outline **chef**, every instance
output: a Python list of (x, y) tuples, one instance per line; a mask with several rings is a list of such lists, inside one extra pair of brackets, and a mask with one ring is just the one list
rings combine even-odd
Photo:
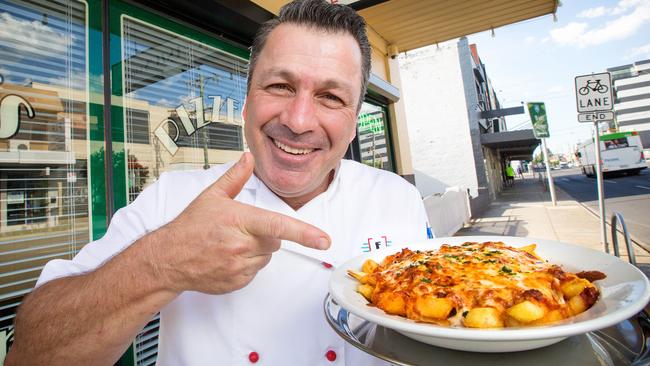
[(139, 195), (135, 201), (115, 214), (104, 238), (86, 245), (73, 260), (53, 260), (45, 266), (35, 289), (20, 308), (15, 325), (15, 341), (5, 365), (39, 364), (56, 365), (112, 365), (130, 345), (134, 337), (156, 313), (161, 312), (157, 365), (371, 365), (384, 363), (344, 342), (327, 324), (322, 309), (332, 269), (351, 257), (393, 245), (427, 238), (427, 219), (418, 191), (401, 177), (342, 158), (356, 131), (356, 120), (366, 88), (370, 66), (370, 51), (363, 19), (350, 8), (317, 0), (304, 0), (285, 5), (278, 18), (262, 25), (252, 47), (247, 100), (242, 112), (249, 150), (236, 162), (200, 171), (166, 173)]

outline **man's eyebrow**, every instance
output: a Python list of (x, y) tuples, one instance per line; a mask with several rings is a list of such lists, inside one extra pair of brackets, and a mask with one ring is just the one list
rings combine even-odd
[(265, 74), (263, 78), (264, 79), (271, 77), (280, 77), (286, 79), (291, 80), (295, 79), (295, 75), (288, 70), (284, 68), (276, 67), (271, 67)]
[[(293, 82), (299, 77), (293, 73), (289, 70), (284, 68), (278, 67), (271, 67), (265, 74), (262, 79), (263, 80), (273, 77), (279, 77)], [(342, 81), (334, 79), (325, 79), (320, 85), (320, 89), (336, 89), (351, 94), (353, 89), (349, 83)]]

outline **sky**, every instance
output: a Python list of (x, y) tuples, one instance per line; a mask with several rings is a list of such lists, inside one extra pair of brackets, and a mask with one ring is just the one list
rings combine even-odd
[[(550, 128), (550, 136), (547, 140), (548, 148), (554, 152), (570, 152), (575, 144), (592, 137), (593, 123), (577, 123), (577, 117), (574, 82), (576, 76), (607, 71), (607, 68), (630, 64), (637, 61), (650, 59), (650, 0), (562, 0), (557, 12), (557, 22), (549, 15), (494, 29), (494, 36), (488, 31), (468, 36), (469, 43), (476, 43), (478, 52), (503, 108), (517, 106), (524, 102), (545, 102)], [(509, 130), (531, 128), (530, 119), (527, 114), (505, 117)]]

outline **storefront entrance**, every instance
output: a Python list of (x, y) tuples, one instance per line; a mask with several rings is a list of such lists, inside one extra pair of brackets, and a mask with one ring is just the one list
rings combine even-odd
[[(45, 263), (55, 258), (70, 259), (87, 243), (103, 236), (113, 212), (131, 202), (148, 186), (168, 171), (206, 168), (234, 160), (246, 149), (241, 112), (246, 94), (248, 51), (246, 46), (201, 30), (154, 11), (119, 0), (0, 0), (0, 171), (0, 362), (12, 341), (15, 312), (23, 297), (32, 290)], [(357, 137), (351, 146), (348, 157), (377, 168), (394, 171), (386, 102), (369, 96), (360, 111)], [(157, 317), (143, 330), (123, 360), (125, 364), (152, 365), (156, 362), (158, 322)], [(102, 47), (107, 38), (111, 46)]]

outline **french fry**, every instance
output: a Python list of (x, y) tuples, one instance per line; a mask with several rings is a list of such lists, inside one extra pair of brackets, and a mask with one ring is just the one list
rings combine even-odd
[(500, 328), (504, 326), (504, 323), (501, 317), (500, 313), (497, 309), (489, 307), (477, 307), (470, 310), (467, 314), (464, 320), (464, 326), (472, 328)]
[(454, 304), (452, 300), (448, 298), (437, 298), (429, 295), (416, 298), (415, 306), (416, 310), (420, 312), (421, 315), (429, 318), (438, 319), (446, 319), (449, 315), (454, 307)]
[(349, 275), (358, 281), (363, 284), (365, 280), (364, 280), (367, 275), (367, 273), (354, 271), (350, 270), (347, 270), (348, 275)]
[(539, 259), (540, 258), (535, 251), (536, 247), (536, 244), (533, 243), (523, 247), (518, 248), (518, 249), (526, 252), (531, 254), (535, 257)]
[(511, 317), (522, 323), (529, 323), (533, 321), (537, 320), (541, 318), (545, 315), (546, 311), (543, 306), (537, 304), (531, 301), (526, 300), (507, 309), (506, 313)]
[(382, 309), (389, 314), (405, 316), (406, 312), (406, 303), (404, 298), (401, 294), (397, 293), (381, 293), (379, 297), (377, 302), (377, 306)]
[(576, 278), (572, 280), (561, 285), (560, 288), (562, 292), (566, 298), (571, 298), (577, 295), (583, 291), (587, 287), (592, 285), (587, 279)]
[(357, 286), (357, 291), (363, 295), (366, 299), (370, 301), (372, 297), (372, 295), (374, 291), (374, 286), (373, 286), (366, 284), (361, 284)]
[(574, 296), (569, 299), (568, 304), (572, 314), (576, 315), (583, 312), (587, 309), (587, 306), (582, 297), (579, 294)]
[(369, 274), (374, 272), (375, 270), (379, 265), (378, 263), (371, 259), (367, 259), (363, 264), (361, 270), (364, 272)]

